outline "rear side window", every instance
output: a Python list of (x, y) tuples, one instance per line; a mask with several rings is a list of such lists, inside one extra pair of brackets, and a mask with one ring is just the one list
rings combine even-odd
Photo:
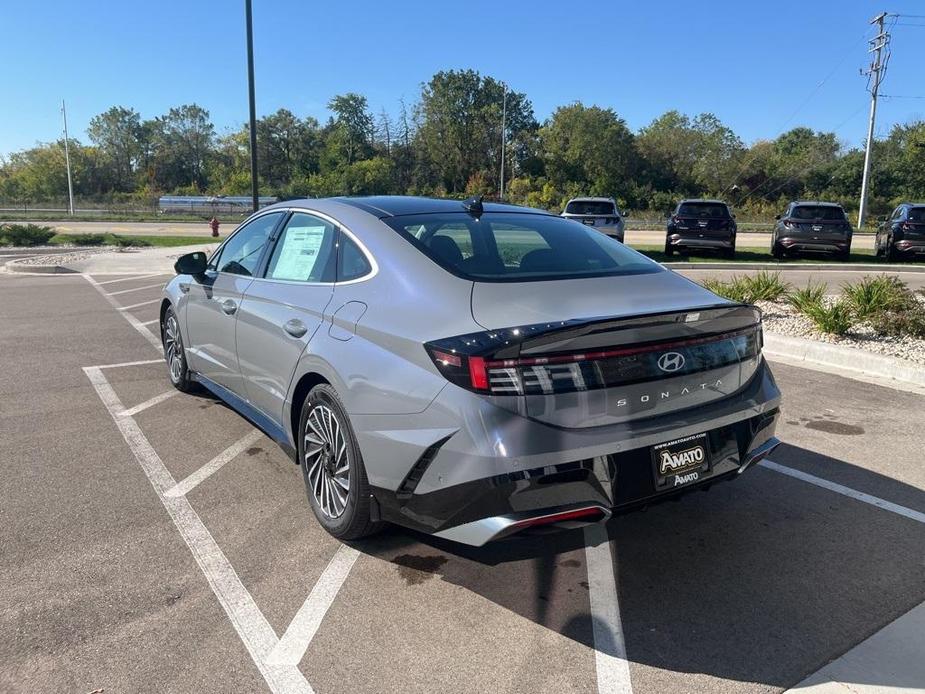
[(222, 272), (247, 276), (253, 276), (270, 236), (284, 213), (265, 214), (247, 223), (235, 232), (233, 236), (229, 238), (209, 264), (209, 268)]
[(605, 215), (612, 216), (617, 214), (614, 204), (606, 201), (583, 201), (577, 200), (568, 202), (565, 211), (567, 214), (588, 215)]
[(831, 206), (807, 205), (801, 205), (794, 208), (790, 216), (795, 219), (833, 221), (845, 221), (846, 217), (841, 207)]
[(914, 207), (909, 209), (908, 216), (908, 221), (920, 223), (925, 222), (925, 207)]
[(464, 212), (389, 217), (382, 220), (435, 262), (453, 274), (475, 281), (526, 281), (652, 273), (664, 271), (659, 265), (615, 240), (574, 221), (557, 216), (511, 212), (486, 212), (478, 220)]
[(322, 219), (305, 213), (296, 212), (289, 219), (275, 246), (266, 274), (267, 279), (310, 282), (334, 282), (333, 261), (335, 255), (335, 242), (336, 226)]
[(372, 268), (366, 256), (354, 241), (347, 234), (341, 233), (338, 245), (337, 282), (345, 282), (361, 278), (370, 273)]
[(730, 214), (726, 205), (713, 203), (684, 203), (680, 205), (677, 215), (686, 216), (708, 218), (729, 218)]

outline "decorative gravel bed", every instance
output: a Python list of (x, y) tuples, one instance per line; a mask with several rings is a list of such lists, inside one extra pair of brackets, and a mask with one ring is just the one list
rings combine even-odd
[(113, 251), (115, 246), (102, 246), (91, 248), (75, 249), (70, 252), (45, 255), (39, 255), (26, 257), (20, 260), (15, 261), (17, 265), (39, 266), (42, 265), (64, 265), (71, 262), (83, 260), (101, 253)]
[(820, 332), (810, 320), (788, 304), (780, 302), (759, 301), (756, 305), (762, 310), (764, 329), (768, 332), (788, 336), (804, 338), (861, 349), (872, 352), (895, 357), (925, 366), (925, 340), (911, 337), (898, 337), (878, 335), (868, 324), (862, 323), (854, 327), (844, 336), (837, 336)]

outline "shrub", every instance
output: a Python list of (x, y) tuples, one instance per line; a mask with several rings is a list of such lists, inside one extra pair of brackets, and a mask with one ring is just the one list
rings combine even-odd
[(6, 244), (14, 246), (38, 246), (47, 244), (57, 233), (50, 227), (27, 224), (10, 224), (0, 226), (0, 245)]
[(811, 280), (805, 288), (791, 291), (787, 296), (787, 302), (801, 313), (805, 313), (808, 308), (818, 305), (822, 305), (824, 297), (827, 291), (827, 285), (824, 283), (813, 284)]
[(883, 312), (874, 316), (870, 321), (871, 325), (878, 334), (891, 336), (925, 338), (925, 306), (910, 307), (905, 310)]
[(119, 249), (126, 249), (132, 247), (148, 247), (152, 246), (152, 243), (146, 240), (137, 238), (132, 238), (116, 235), (112, 235), (114, 243)]
[(104, 244), (106, 240), (105, 234), (92, 234), (86, 233), (84, 234), (78, 234), (70, 235), (69, 239), (74, 245), (83, 246), (100, 246)]
[(909, 308), (914, 308), (915, 298), (904, 282), (894, 276), (881, 275), (873, 277), (867, 276), (855, 283), (847, 283), (843, 285), (843, 292), (845, 300), (858, 319), (863, 320), (869, 320), (884, 312), (893, 312), (902, 311)]
[(735, 276), (729, 281), (723, 281), (712, 278), (706, 280), (701, 284), (709, 290), (732, 301), (751, 304), (757, 301), (777, 301), (789, 291), (790, 285), (782, 280), (779, 272), (772, 272), (762, 271), (753, 276)]
[(841, 299), (831, 304), (827, 305), (821, 301), (815, 304), (808, 304), (803, 312), (821, 332), (837, 335), (845, 335), (852, 326), (853, 316), (851, 308), (845, 301)]

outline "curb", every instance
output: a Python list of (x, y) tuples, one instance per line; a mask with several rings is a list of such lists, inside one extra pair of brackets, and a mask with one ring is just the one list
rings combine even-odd
[(898, 272), (925, 273), (925, 265), (918, 266), (904, 265), (844, 263), (800, 264), (772, 263), (738, 263), (734, 262), (716, 263), (664, 262), (660, 264), (673, 269), (734, 270), (757, 270), (766, 269), (784, 271), (833, 271)]
[(24, 265), (19, 263), (22, 261), (12, 261), (3, 265), (8, 272), (21, 273), (54, 274), (73, 274), (78, 272), (60, 265)]
[(786, 359), (818, 365), (857, 375), (875, 378), (925, 388), (925, 367), (890, 356), (873, 353), (854, 348), (806, 339), (765, 332), (763, 352), (770, 357), (778, 356)]

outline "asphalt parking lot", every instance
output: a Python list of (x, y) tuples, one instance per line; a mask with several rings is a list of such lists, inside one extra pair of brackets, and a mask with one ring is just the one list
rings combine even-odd
[(781, 364), (773, 365), (786, 401), (773, 463), (702, 493), (611, 520), (605, 528), (508, 540), (475, 550), (395, 528), (346, 547), (323, 532), (310, 514), (299, 469), (245, 420), (206, 394), (185, 395), (172, 392), (156, 342), (160, 275), (33, 276), (0, 274), (0, 562), (0, 691), (210, 692), (247, 691), (302, 692), (769, 692), (792, 687), (925, 600), (925, 468), (920, 464), (925, 430), (916, 423), (925, 409), (925, 397)]

